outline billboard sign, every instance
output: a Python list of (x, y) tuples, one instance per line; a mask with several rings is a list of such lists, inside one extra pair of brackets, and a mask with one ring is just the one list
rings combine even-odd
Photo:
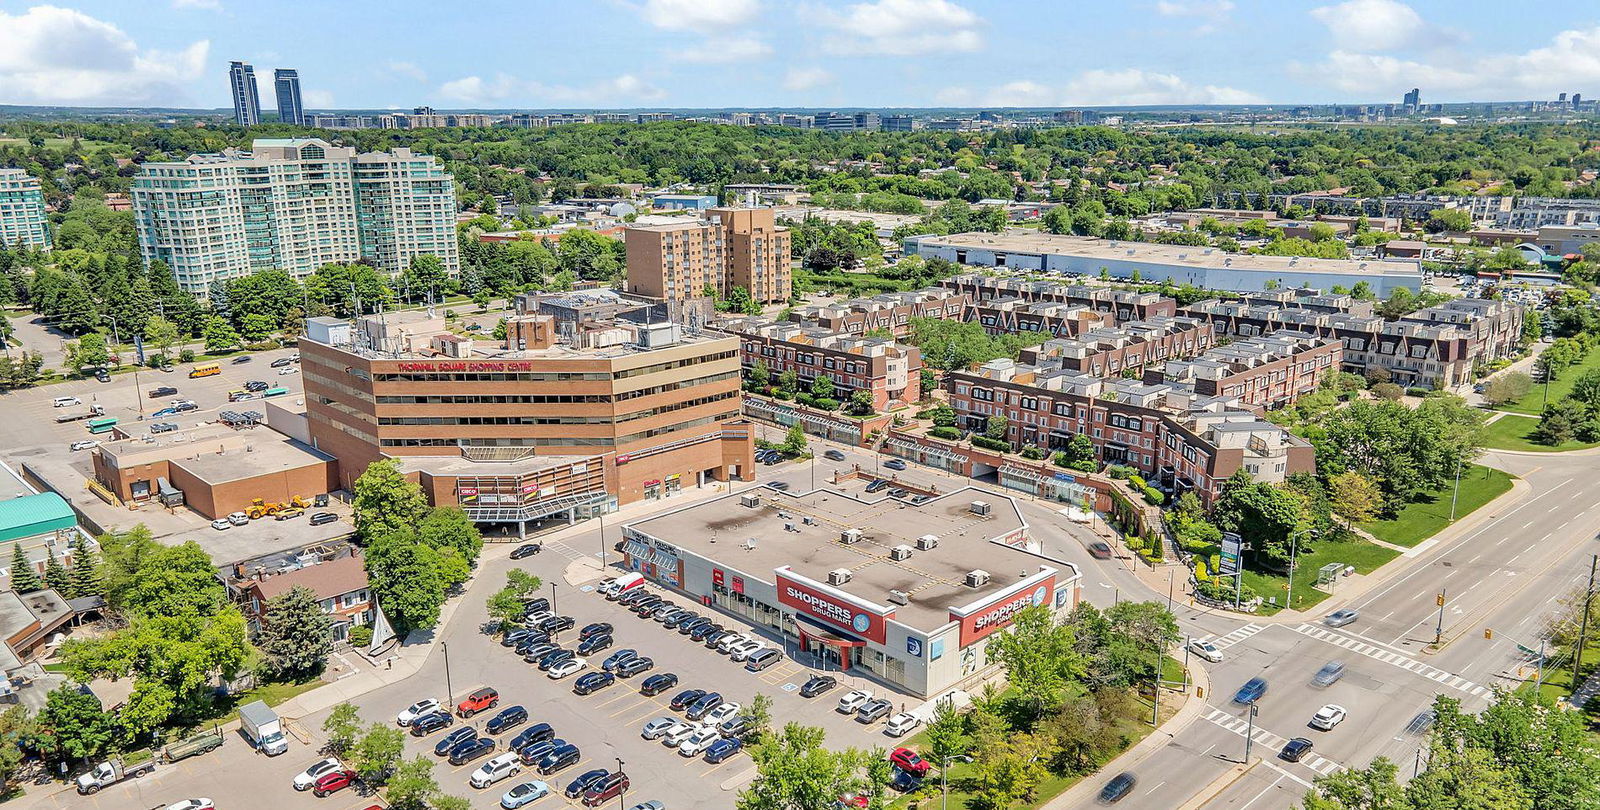
[(1224, 532), (1222, 535), (1219, 574), (1224, 575), (1233, 575), (1239, 571), (1240, 557), (1242, 546), (1242, 537), (1236, 533)]

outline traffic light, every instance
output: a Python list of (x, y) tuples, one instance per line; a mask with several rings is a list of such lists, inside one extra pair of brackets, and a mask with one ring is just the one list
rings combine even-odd
[(1445, 605), (1445, 596), (1442, 592), (1436, 596), (1436, 605), (1442, 607)]
[(1484, 628), (1484, 639), (1493, 639), (1493, 630), (1490, 628)]

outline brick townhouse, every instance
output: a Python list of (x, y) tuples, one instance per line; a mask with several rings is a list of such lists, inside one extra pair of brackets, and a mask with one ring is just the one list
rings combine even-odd
[(1041, 302), (1012, 297), (994, 299), (970, 305), (965, 315), (966, 320), (977, 323), (990, 335), (1034, 333), (1048, 333), (1057, 338), (1074, 338), (1092, 329), (1116, 326), (1116, 319), (1111, 313), (1099, 311), (1083, 305), (1057, 302)]
[(1314, 449), (1306, 442), (1250, 412), (1237, 398), (1200, 395), (1188, 385), (1099, 378), (1063, 369), (1023, 365), (1002, 358), (968, 371), (951, 372), (945, 381), (960, 424), (971, 430), (983, 430), (992, 414), (1008, 419), (1008, 439), (1015, 446), (1035, 445), (1051, 452), (1065, 447), (1077, 434), (1090, 437), (1100, 462), (1131, 466), (1155, 485), (1176, 495), (1192, 490), (1207, 504), (1213, 503), (1226, 479), (1241, 468), (1259, 480), (1276, 482), (1293, 473), (1314, 470)]
[(1198, 395), (1236, 398), (1251, 409), (1278, 409), (1293, 403), (1299, 397), (1315, 392), (1325, 379), (1340, 370), (1344, 346), (1338, 339), (1303, 332), (1282, 330), (1266, 336), (1242, 340), (1213, 349), (1196, 358), (1170, 360), (1163, 368), (1146, 371), (1146, 382), (1184, 383), (1192, 386)]
[(820, 327), (760, 318), (738, 318), (720, 322), (717, 329), (739, 336), (741, 365), (746, 374), (759, 362), (764, 364), (773, 378), (786, 371), (794, 370), (803, 389), (824, 374), (834, 380), (841, 402), (857, 389), (872, 393), (874, 410), (888, 410), (894, 402), (913, 403), (920, 399), (922, 362), (919, 349), (884, 338), (869, 338), (837, 333)]
[(244, 572), (245, 577), (232, 583), (238, 594), (240, 603), (252, 634), (272, 620), (267, 607), (269, 601), (297, 587), (307, 588), (313, 592), (324, 610), (333, 620), (331, 631), (334, 642), (341, 642), (347, 639), (351, 627), (370, 624), (374, 621), (373, 604), (362, 557), (353, 553), (332, 560), (320, 562), (283, 573)]
[(1113, 328), (1096, 328), (1070, 339), (1056, 339), (1022, 351), (1021, 358), (1024, 363), (1047, 365), (1096, 376), (1140, 376), (1148, 366), (1169, 360), (1193, 357), (1212, 347), (1212, 332), (1204, 322), (1188, 318), (1156, 317), (1148, 320), (1130, 321)]
[(1032, 302), (1051, 302), (1079, 305), (1101, 312), (1111, 313), (1118, 322), (1179, 314), (1176, 301), (1153, 292), (1141, 292), (1051, 281), (1036, 281), (1016, 276), (991, 276), (977, 273), (954, 276), (940, 282), (943, 287), (967, 294), (975, 304), (997, 299), (1014, 298)]
[(858, 335), (879, 329), (888, 329), (897, 339), (910, 335), (911, 318), (924, 317), (957, 320), (963, 317), (970, 298), (964, 294), (944, 288), (934, 287), (916, 291), (889, 293), (837, 303), (801, 307), (790, 311), (789, 320), (817, 326), (830, 331)]

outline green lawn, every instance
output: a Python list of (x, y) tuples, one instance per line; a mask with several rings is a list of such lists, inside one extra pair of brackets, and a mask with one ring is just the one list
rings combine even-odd
[(1494, 449), (1533, 452), (1557, 452), (1590, 448), (1600, 446), (1600, 442), (1586, 443), (1570, 440), (1554, 447), (1532, 441), (1531, 435), (1540, 420), (1530, 416), (1504, 415), (1486, 425), (1484, 431), (1484, 443), (1487, 448)]
[[(1320, 567), (1332, 563), (1354, 566), (1359, 573), (1369, 573), (1398, 556), (1399, 552), (1353, 536), (1348, 541), (1320, 541), (1313, 544), (1309, 553), (1302, 552), (1297, 556), (1294, 576), (1293, 607), (1302, 610), (1313, 607), (1332, 594), (1314, 588)], [(1288, 580), (1285, 576), (1246, 569), (1243, 588), (1269, 600), (1276, 598), (1276, 606), (1269, 601), (1261, 610), (1262, 615), (1270, 615), (1281, 609), (1288, 597), (1287, 586)]]
[[(1411, 547), (1434, 535), (1450, 523), (1453, 487), (1447, 487), (1407, 506), (1393, 519), (1373, 521), (1362, 525), (1364, 529), (1381, 539), (1394, 544)], [(1456, 518), (1460, 519), (1511, 488), (1511, 478), (1507, 473), (1479, 465), (1469, 465), (1463, 472), (1460, 482), (1459, 497), (1455, 510)]]
[[(1583, 373), (1592, 369), (1600, 369), (1600, 349), (1590, 351), (1578, 364), (1562, 370), (1558, 379), (1551, 381), (1548, 387), (1548, 402), (1553, 403), (1563, 398), (1570, 392), (1573, 382)], [(1541, 414), (1546, 401), (1546, 386), (1542, 384), (1535, 384), (1528, 394), (1516, 401), (1497, 406), (1497, 410), (1517, 412), (1536, 416)]]
[(321, 679), (313, 678), (303, 682), (282, 682), (268, 683), (219, 701), (217, 707), (219, 711), (226, 711), (213, 718), (209, 718), (201, 725), (208, 726), (214, 723), (225, 724), (237, 718), (238, 706), (260, 699), (272, 707), (324, 684)]

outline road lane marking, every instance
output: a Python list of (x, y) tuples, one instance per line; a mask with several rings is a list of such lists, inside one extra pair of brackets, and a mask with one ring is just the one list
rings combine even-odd
[(1436, 682), (1476, 696), (1481, 696), (1487, 692), (1485, 688), (1455, 674), (1433, 667), (1415, 659), (1378, 648), (1324, 628), (1306, 624), (1302, 624), (1293, 628), (1296, 632), (1417, 674)]
[(1196, 639), (1203, 642), (1209, 641), (1219, 650), (1223, 650), (1235, 645), (1265, 630), (1267, 626), (1262, 626), (1251, 623), (1237, 629), (1221, 637), (1207, 636)]
[[(1250, 722), (1213, 707), (1204, 719), (1243, 738), (1250, 729)], [(1326, 775), (1344, 767), (1340, 764), (1318, 754), (1312, 753), (1302, 759), (1299, 763), (1319, 774)], [(1250, 736), (1255, 744), (1264, 746), (1272, 750), (1280, 750), (1290, 741), (1257, 725)], [(1304, 780), (1296, 780), (1306, 784)]]

